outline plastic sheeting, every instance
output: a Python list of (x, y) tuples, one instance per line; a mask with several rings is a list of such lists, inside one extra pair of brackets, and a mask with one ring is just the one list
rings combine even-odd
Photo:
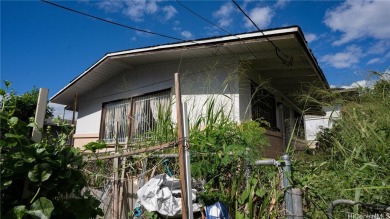
[(214, 204), (209, 206), (206, 206), (206, 218), (209, 219), (231, 219), (230, 215), (229, 214), (228, 209), (225, 204), (221, 203), (222, 202), (218, 202)]
[[(142, 205), (147, 211), (151, 212), (156, 211), (164, 216), (172, 217), (181, 216), (181, 212), (182, 208), (181, 200), (180, 181), (177, 179), (169, 176), (165, 174), (161, 174), (155, 176), (151, 179), (143, 186), (136, 192), (138, 197), (136, 205)], [(193, 212), (200, 211), (201, 205), (193, 202)], [(196, 190), (192, 189), (192, 198), (194, 202), (196, 199)]]

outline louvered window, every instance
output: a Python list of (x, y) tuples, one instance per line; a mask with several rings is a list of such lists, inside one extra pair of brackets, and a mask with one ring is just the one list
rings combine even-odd
[(111, 144), (115, 143), (117, 138), (118, 143), (126, 143), (126, 139), (132, 142), (144, 141), (150, 139), (150, 133), (156, 129), (157, 127), (158, 114), (169, 109), (170, 101), (170, 90), (164, 90), (166, 91), (157, 92), (127, 99), (103, 104), (103, 110), (101, 128), (101, 139), (105, 141), (106, 143)]

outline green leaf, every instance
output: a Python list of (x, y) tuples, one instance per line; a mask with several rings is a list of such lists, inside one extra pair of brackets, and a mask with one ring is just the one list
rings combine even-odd
[(49, 164), (47, 163), (41, 163), (43, 164), (38, 164), (34, 166), (33, 170), (28, 172), (28, 178), (33, 182), (43, 182), (50, 178), (51, 173), (52, 175), (52, 170)]
[(7, 89), (12, 85), (12, 82), (11, 82), (7, 80), (3, 80), (4, 84)]
[(34, 218), (45, 219), (49, 219), (53, 210), (54, 210), (54, 206), (50, 200), (44, 197), (41, 197), (32, 204), (30, 209), (27, 213), (33, 217)]
[(34, 128), (38, 126), (33, 122), (30, 123), (26, 126)]
[(9, 119), (8, 122), (10, 126), (13, 126), (17, 124), (19, 119), (17, 117), (13, 117)]
[(41, 154), (43, 152), (47, 150), (44, 148), (37, 148), (36, 150), (37, 154)]
[(5, 214), (4, 217), (6, 219), (22, 219), (23, 217), (27, 212), (27, 210), (25, 206), (23, 205), (19, 205), (14, 207)]
[(246, 190), (244, 190), (239, 200), (239, 201), (241, 204), (244, 203), (249, 196), (250, 192), (247, 188)]
[(5, 90), (1, 89), (0, 90), (0, 95), (3, 96), (6, 94)]
[(5, 137), (10, 138), (18, 138), (16, 139), (23, 137), (22, 135), (17, 135), (9, 133), (4, 134)]
[(266, 191), (263, 189), (257, 189), (255, 192), (256, 195), (261, 198), (265, 195)]
[(252, 178), (251, 181), (252, 185), (256, 186), (258, 182), (259, 181), (255, 178)]
[(27, 212), (27, 210), (25, 206), (23, 205), (19, 205), (21, 206), (15, 206), (13, 209), (14, 214), (16, 215), (17, 219), (22, 219), (23, 217)]
[(8, 186), (12, 184), (12, 179), (7, 179), (9, 180), (2, 179), (1, 186), (1, 190), (6, 189)]
[(84, 145), (85, 150), (89, 150), (93, 152), (94, 153), (98, 150), (100, 150), (106, 148), (107, 148), (107, 144), (103, 141), (99, 141), (99, 140), (95, 142), (89, 142), (88, 144)]

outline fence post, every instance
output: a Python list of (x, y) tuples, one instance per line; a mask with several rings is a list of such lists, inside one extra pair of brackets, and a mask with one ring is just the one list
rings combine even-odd
[(289, 219), (293, 219), (293, 209), (292, 194), (291, 185), (289, 179), (289, 178), (291, 175), (291, 165), (290, 158), (288, 154), (284, 154), (282, 157), (283, 163), (283, 179), (282, 184), (284, 190), (285, 188), (285, 198), (286, 210), (287, 218)]
[(289, 155), (285, 154), (281, 157), (283, 162), (279, 162), (273, 159), (263, 160), (259, 160), (255, 161), (255, 165), (273, 165), (278, 167), (282, 166), (283, 171), (282, 174), (282, 189), (285, 189), (285, 196), (286, 214), (288, 219), (294, 219), (303, 218), (303, 212), (302, 203), (301, 190), (299, 189), (292, 189), (291, 186), (290, 182), (291, 172), (291, 163)]
[(185, 162), (186, 172), (185, 170), (186, 176), (186, 191), (187, 203), (188, 207), (187, 212), (188, 219), (193, 219), (193, 215), (192, 196), (192, 180), (191, 176), (190, 159), (189, 142), (188, 143), (189, 133), (189, 126), (188, 121), (189, 123), (187, 108), (187, 103), (183, 103), (183, 120), (184, 140), (184, 151), (185, 157), (184, 155)]
[(42, 134), (40, 129), (43, 128), (44, 124), (45, 117), (47, 105), (48, 93), (48, 89), (46, 88), (40, 88), (39, 90), (39, 94), (37, 102), (35, 118), (36, 127), (33, 128), (32, 135), (31, 139), (35, 142), (39, 142), (42, 138)]
[(292, 189), (292, 193), (293, 211), (294, 219), (298, 219), (303, 218), (303, 214), (302, 199), (302, 193), (301, 189), (294, 188)]
[(175, 80), (175, 84), (176, 106), (177, 119), (178, 139), (179, 160), (180, 172), (180, 179), (181, 191), (182, 215), (182, 219), (188, 219), (188, 206), (186, 192), (187, 191), (186, 184), (186, 175), (185, 171), (186, 171), (184, 140), (183, 118), (182, 115), (183, 111), (182, 110), (181, 91), (180, 86), (180, 78), (179, 73), (175, 73), (174, 76)]

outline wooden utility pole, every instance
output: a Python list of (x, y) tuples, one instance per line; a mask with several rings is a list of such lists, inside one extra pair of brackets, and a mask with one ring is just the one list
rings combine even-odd
[(181, 97), (180, 80), (179, 73), (175, 73), (174, 77), (175, 79), (175, 85), (176, 107), (177, 118), (178, 136), (178, 146), (179, 154), (180, 176), (181, 193), (182, 213), (182, 219), (188, 219), (187, 208), (188, 210), (187, 196), (186, 194), (187, 190), (186, 186), (185, 161), (184, 137), (183, 121), (182, 112), (182, 104)]

